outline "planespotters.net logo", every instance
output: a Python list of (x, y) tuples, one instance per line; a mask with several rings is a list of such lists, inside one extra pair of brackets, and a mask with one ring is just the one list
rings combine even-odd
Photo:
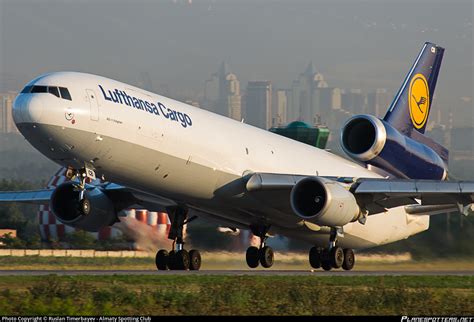
[(443, 317), (431, 317), (417, 316), (411, 317), (407, 316), (403, 316), (402, 315), (401, 322), (474, 322), (474, 317), (455, 317), (451, 316)]

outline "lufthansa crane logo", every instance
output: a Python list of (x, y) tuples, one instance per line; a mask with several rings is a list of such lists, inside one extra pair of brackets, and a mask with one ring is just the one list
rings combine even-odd
[(429, 89), (427, 81), (424, 75), (419, 73), (415, 75), (412, 79), (410, 83), (409, 92), (409, 109), (412, 122), (414, 126), (418, 129), (422, 128), (425, 124), (428, 117), (430, 104)]

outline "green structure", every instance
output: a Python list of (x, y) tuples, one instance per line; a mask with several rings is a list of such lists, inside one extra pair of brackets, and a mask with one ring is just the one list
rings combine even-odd
[(323, 149), (325, 148), (328, 140), (329, 134), (330, 133), (328, 128), (324, 126), (312, 126), (304, 122), (300, 121), (294, 121), (284, 127), (272, 127), (269, 131), (295, 140), (304, 143)]

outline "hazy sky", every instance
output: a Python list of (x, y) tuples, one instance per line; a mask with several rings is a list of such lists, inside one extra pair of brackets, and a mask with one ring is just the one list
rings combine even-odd
[(18, 89), (29, 80), (41, 73), (60, 70), (73, 70), (99, 74), (134, 84), (138, 84), (140, 72), (148, 71), (155, 88), (167, 83), (172, 92), (188, 92), (194, 95), (203, 89), (205, 80), (215, 71), (222, 60), (227, 60), (245, 88), (246, 81), (253, 79), (269, 79), (278, 87), (288, 87), (310, 60), (326, 76), (331, 86), (368, 89), (384, 86), (393, 92), (398, 88), (424, 41), (432, 41), (447, 48), (437, 89), (438, 100), (444, 104), (453, 104), (461, 97), (471, 97), (473, 90), (473, 0), (463, 1), (388, 1), (376, 0), (316, 1), (196, 0), (190, 5), (181, 0), (143, 1), (36, 1), (0, 0), (0, 91), (7, 89)]

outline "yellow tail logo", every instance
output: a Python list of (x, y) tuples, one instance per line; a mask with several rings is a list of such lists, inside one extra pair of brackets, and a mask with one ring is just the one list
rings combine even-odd
[(410, 83), (409, 98), (409, 106), (410, 116), (413, 124), (415, 128), (419, 129), (423, 127), (426, 122), (428, 117), (430, 104), (429, 89), (427, 81), (423, 74), (416, 74), (412, 79)]

